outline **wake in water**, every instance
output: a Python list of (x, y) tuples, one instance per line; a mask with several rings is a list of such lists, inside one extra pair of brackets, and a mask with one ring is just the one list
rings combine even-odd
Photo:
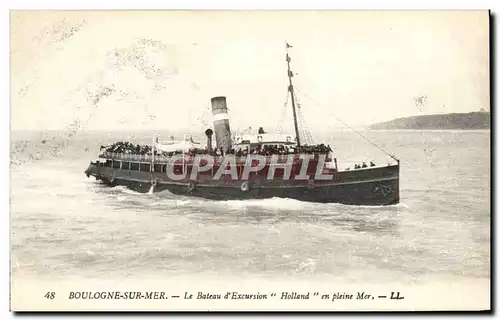
[(118, 193), (122, 193), (130, 195), (141, 196), (148, 199), (154, 196), (156, 200), (153, 204), (158, 205), (164, 204), (169, 206), (174, 200), (177, 205), (206, 206), (226, 207), (232, 209), (255, 208), (261, 208), (271, 210), (287, 210), (296, 211), (329, 209), (332, 210), (367, 209), (410, 209), (408, 205), (401, 203), (390, 205), (347, 205), (335, 203), (326, 203), (328, 204), (308, 202), (287, 198), (281, 198), (275, 197), (267, 199), (233, 200), (223, 200), (219, 201), (190, 196), (180, 195), (176, 195), (166, 190), (156, 193), (152, 185), (147, 193), (140, 193), (123, 186), (107, 187), (106, 185), (103, 189), (107, 189), (113, 194)]
[(128, 188), (124, 186), (115, 186), (111, 187), (103, 185), (97, 183), (97, 186), (101, 187), (99, 192), (103, 192), (111, 194), (118, 194), (122, 193), (124, 194), (140, 196), (141, 195), (145, 195), (147, 194), (137, 192)]
[[(354, 206), (339, 204), (328, 204), (304, 202), (293, 199), (274, 198), (259, 200), (235, 200), (217, 201), (183, 195), (179, 196), (167, 191), (156, 193), (139, 193), (131, 191), (124, 187), (111, 187), (113, 198), (108, 200), (119, 210), (127, 208), (142, 212), (147, 212), (156, 218), (166, 216), (175, 218), (181, 216), (199, 223), (219, 221), (225, 224), (241, 222), (254, 222), (267, 228), (269, 233), (280, 234), (283, 228), (276, 228), (276, 224), (284, 222), (291, 222), (305, 224), (312, 224), (318, 228), (319, 226), (369, 232), (367, 233), (396, 233), (391, 231), (395, 231), (400, 211), (405, 212), (408, 207), (402, 203), (392, 206)], [(116, 197), (117, 193), (123, 196)]]
[[(221, 205), (233, 208), (244, 207), (258, 207), (276, 209), (301, 210), (305, 208), (318, 207), (323, 208), (327, 207), (332, 208), (364, 208), (368, 209), (389, 208), (398, 208), (409, 209), (410, 207), (403, 203), (388, 205), (348, 205), (336, 203), (319, 203), (307, 202), (294, 199), (276, 197), (265, 199), (233, 200), (221, 200), (219, 201), (190, 196), (182, 196), (173, 194), (168, 191), (153, 193), (153, 185), (146, 194), (133, 192), (136, 195), (155, 195), (160, 199), (164, 198), (169, 200), (173, 199), (196, 203), (199, 202), (212, 203), (216, 205)], [(129, 190), (128, 188), (124, 187), (121, 191)]]

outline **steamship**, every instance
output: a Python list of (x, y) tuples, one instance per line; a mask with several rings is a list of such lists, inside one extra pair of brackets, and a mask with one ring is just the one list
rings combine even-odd
[[(290, 56), (288, 50), (291, 46), (286, 43), (286, 57), (288, 73), (288, 89), (293, 115), (294, 134), (273, 134), (262, 132), (252, 134), (232, 136), (229, 121), (226, 97), (220, 96), (211, 99), (213, 127), (206, 130), (206, 146), (188, 137), (179, 142), (160, 142), (158, 137), (154, 137), (150, 149), (145, 153), (116, 152), (112, 150), (106, 150), (100, 153), (98, 161), (91, 162), (85, 172), (87, 178), (91, 176), (105, 184), (112, 186), (122, 185), (139, 192), (157, 192), (168, 191), (173, 194), (190, 196), (216, 200), (234, 200), (280, 198), (287, 198), (310, 202), (337, 203), (352, 205), (387, 205), (399, 203), (399, 160), (393, 155), (387, 153), (396, 163), (380, 166), (369, 166), (343, 170), (337, 167), (337, 160), (330, 148), (322, 144), (318, 145), (303, 144), (299, 129), (297, 118), (296, 98), (292, 81), (293, 74), (290, 69)], [(215, 148), (212, 140), (215, 133)]]

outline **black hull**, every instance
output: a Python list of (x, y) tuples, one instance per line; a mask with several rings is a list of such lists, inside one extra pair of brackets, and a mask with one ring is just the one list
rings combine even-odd
[(160, 176), (154, 176), (150, 173), (125, 171), (109, 168), (98, 168), (91, 165), (85, 173), (89, 176), (94, 176), (109, 186), (125, 186), (137, 192), (145, 193), (151, 190), (153, 178), (157, 181), (152, 192), (168, 191), (177, 195), (184, 195), (214, 200), (235, 200), (279, 198), (289, 198), (307, 202), (328, 203), (337, 203), (349, 205), (389, 205), (399, 203), (399, 165), (382, 168), (370, 168), (359, 170), (339, 172), (336, 180), (318, 184), (297, 184), (289, 181), (256, 183), (250, 183), (250, 188), (246, 191), (242, 191), (240, 187), (241, 182), (222, 183), (218, 182), (198, 182), (192, 185), (188, 182), (166, 181)]

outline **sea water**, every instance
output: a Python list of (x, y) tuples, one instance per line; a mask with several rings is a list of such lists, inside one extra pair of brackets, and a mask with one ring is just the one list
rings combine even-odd
[[(59, 132), (13, 132), (11, 144), (10, 211), (12, 276), (28, 276), (50, 279), (76, 278), (95, 279), (214, 275), (224, 278), (312, 279), (320, 277), (347, 282), (428, 282), (447, 279), (487, 280), (490, 276), (490, 131), (371, 131), (362, 134), (369, 136), (381, 147), (401, 158), (400, 187), (401, 204), (389, 206), (349, 206), (337, 204), (317, 204), (288, 199), (217, 201), (174, 195), (167, 192), (138, 194), (123, 187), (107, 187), (83, 173), (91, 160), (95, 160), (101, 144), (135, 139), (142, 143), (151, 143), (150, 133), (110, 133), (98, 132), (78, 133), (70, 138)], [(374, 161), (379, 165), (392, 160), (385, 154), (352, 133), (334, 132), (325, 135), (326, 143), (330, 144), (341, 168), (353, 167), (355, 163)]]

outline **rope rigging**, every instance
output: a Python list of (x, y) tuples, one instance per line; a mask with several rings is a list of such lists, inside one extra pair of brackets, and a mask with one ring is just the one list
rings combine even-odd
[[(294, 95), (297, 107), (297, 116), (299, 124), (299, 129), (301, 138), (306, 145), (310, 145), (314, 144), (314, 139), (313, 141), (312, 135), (308, 129), (306, 122), (301, 110), (301, 104), (297, 96), (298, 95)], [(287, 110), (290, 96), (290, 92), (288, 90), (286, 98), (279, 123), (278, 122), (277, 133), (283, 134), (283, 126), (286, 115)]]
[(299, 129), (303, 143), (307, 145), (308, 144), (313, 145), (314, 141), (310, 132), (308, 129), (305, 119), (305, 118), (302, 113), (302, 106), (297, 95), (295, 95), (295, 99), (297, 103), (297, 110), (299, 125)]
[[(330, 111), (326, 110), (327, 112), (345, 126), (364, 139), (384, 153), (395, 160), (399, 163), (399, 159), (394, 155), (388, 152), (384, 149), (376, 144), (376, 143), (372, 141), (356, 130), (336, 116), (332, 113)], [(297, 90), (306, 97), (317, 106), (322, 106), (318, 103), (312, 98), (304, 92), (299, 89), (299, 88), (295, 87), (296, 91)]]
[(287, 92), (286, 97), (281, 116), (279, 123), (278, 122), (277, 133), (283, 134), (283, 128), (284, 120), (286, 115), (287, 107), (289, 100), (289, 92), (287, 89)]

